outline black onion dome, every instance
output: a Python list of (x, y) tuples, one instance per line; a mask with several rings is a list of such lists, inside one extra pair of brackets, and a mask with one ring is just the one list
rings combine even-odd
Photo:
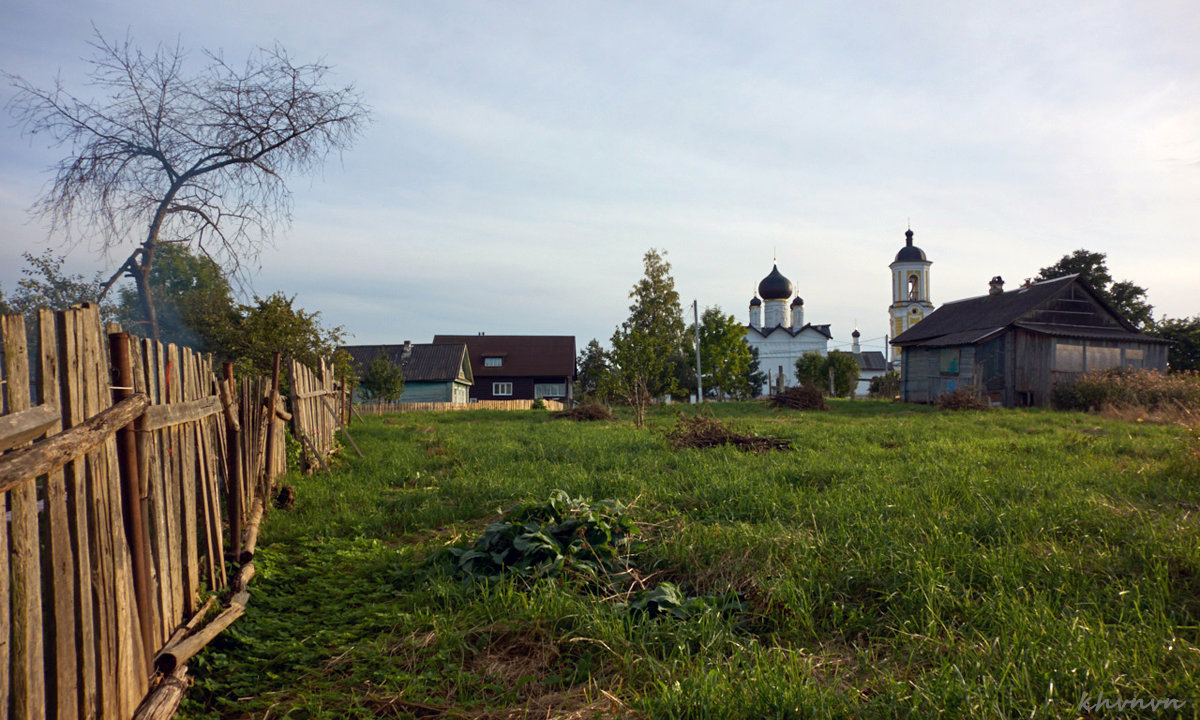
[(765, 300), (786, 300), (792, 296), (794, 289), (792, 283), (778, 271), (777, 264), (768, 276), (761, 281), (758, 287), (758, 294)]
[(750, 307), (757, 307), (762, 305), (762, 301), (759, 297), (755, 296), (750, 302)]
[(927, 262), (926, 254), (920, 248), (913, 245), (913, 231), (910, 229), (906, 231), (906, 246), (899, 251), (896, 256), (895, 262)]
[(852, 337), (856, 338), (860, 337), (860, 333), (858, 329), (855, 329), (852, 333)]
[(791, 307), (803, 307), (804, 303), (803, 299), (798, 296), (791, 302)]

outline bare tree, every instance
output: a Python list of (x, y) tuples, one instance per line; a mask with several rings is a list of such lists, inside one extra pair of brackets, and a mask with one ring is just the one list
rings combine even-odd
[(59, 78), (48, 90), (6, 73), (17, 92), (9, 107), (29, 136), (45, 134), (71, 151), (57, 164), (53, 183), (35, 204), (32, 211), (50, 220), (51, 232), (63, 232), (69, 242), (92, 238), (106, 253), (132, 240), (139, 244), (102, 288), (106, 293), (121, 276), (132, 277), (155, 339), (159, 332), (149, 279), (156, 249), (162, 242), (183, 242), (208, 255), (236, 276), (291, 216), (291, 197), (283, 176), (317, 169), (330, 154), (350, 147), (370, 116), (354, 86), (327, 86), (327, 64), (294, 64), (283, 48), (259, 49), (237, 68), (218, 54), (205, 51), (203, 67), (193, 74), (185, 73), (186, 54), (180, 46), (158, 46), (152, 54), (145, 54), (128, 39), (110, 44), (97, 32), (87, 77), (98, 98), (85, 100), (65, 90)]

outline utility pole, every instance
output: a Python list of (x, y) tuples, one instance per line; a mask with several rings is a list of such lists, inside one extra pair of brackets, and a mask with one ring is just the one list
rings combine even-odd
[(695, 339), (696, 361), (697, 395), (697, 404), (703, 403), (703, 392), (701, 366), (700, 351), (700, 338), (698, 314), (698, 300), (693, 301)]

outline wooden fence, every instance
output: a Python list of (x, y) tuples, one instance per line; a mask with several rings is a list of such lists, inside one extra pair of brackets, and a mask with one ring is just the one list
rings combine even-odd
[[(245, 610), (258, 530), (274, 477), (285, 469), (284, 418), (300, 419), (296, 432), (313, 438), (321, 463), (334, 446), (335, 421), (315, 427), (280, 407), (278, 375), (234, 382), (229, 364), (219, 379), (208, 356), (102, 329), (96, 306), (39, 314), (37, 353), (30, 368), (24, 320), (19, 314), (0, 318), (3, 353), (3, 407), (0, 416), (0, 539), (0, 719), (167, 717), (182, 695), (184, 663)], [(229, 587), (228, 607), (202, 628), (198, 626), (222, 589)], [(241, 564), (234, 578), (226, 577), (226, 556)], [(201, 607), (203, 593), (215, 594)]]
[[(465, 403), (443, 402), (365, 402), (355, 406), (360, 412), (371, 415), (380, 415), (394, 413), (424, 411), (444, 412), (449, 411), (480, 410), (530, 410), (535, 401), (525, 399), (521, 400), (487, 400)], [(545, 410), (558, 411), (563, 409), (564, 405), (561, 401), (544, 399)]]

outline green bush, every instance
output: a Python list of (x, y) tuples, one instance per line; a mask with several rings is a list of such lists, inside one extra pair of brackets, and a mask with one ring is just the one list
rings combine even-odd
[(1084, 373), (1075, 382), (1055, 388), (1052, 398), (1053, 405), (1058, 409), (1073, 410), (1100, 410), (1106, 408), (1144, 408), (1148, 410), (1200, 410), (1200, 373), (1186, 372), (1167, 374), (1149, 370), (1111, 369)]

